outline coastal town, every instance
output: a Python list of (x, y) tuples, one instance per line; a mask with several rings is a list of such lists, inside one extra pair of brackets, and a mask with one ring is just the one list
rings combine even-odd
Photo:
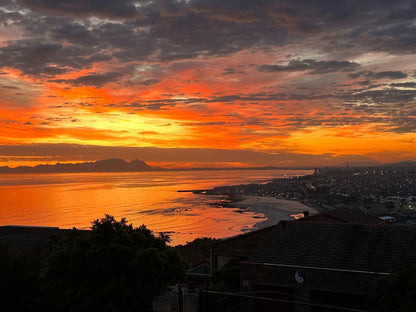
[(216, 187), (204, 193), (211, 195), (228, 195), (234, 201), (243, 196), (273, 197), (278, 199), (293, 200), (299, 201), (319, 211), (337, 208), (347, 208), (386, 218), (392, 222), (412, 223), (416, 221), (416, 165), (409, 164), (406, 166), (349, 168), (351, 167), (337, 168), (317, 168), (312, 175), (279, 179), (263, 184), (250, 184)]
[[(231, 205), (248, 208), (265, 206), (261, 212), (279, 211), (289, 206), (293, 209), (304, 209), (303, 213), (290, 221), (282, 219), (251, 232), (211, 243), (209, 258), (188, 271), (188, 278), (210, 279), (208, 288), (198, 294), (199, 311), (412, 311), (416, 303), (395, 291), (410, 291), (406, 283), (414, 278), (413, 268), (416, 261), (416, 251), (413, 246), (416, 239), (416, 167), (413, 162), (393, 166), (358, 168), (343, 167), (315, 169), (312, 175), (279, 179), (262, 184), (250, 184), (218, 187), (203, 192), (209, 195), (227, 195)], [(231, 271), (235, 274), (234, 284), (230, 281)], [(397, 286), (399, 277), (403, 286)], [(188, 293), (184, 298), (193, 298)]]

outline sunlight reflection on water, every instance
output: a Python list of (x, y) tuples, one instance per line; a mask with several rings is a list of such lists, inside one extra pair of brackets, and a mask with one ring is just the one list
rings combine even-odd
[(290, 170), (217, 170), (213, 171), (177, 171), (126, 173), (85, 173), (63, 174), (28, 174), (0, 175), (0, 224), (52, 226), (63, 228), (89, 228), (93, 220), (102, 217), (106, 214), (114, 215), (118, 219), (124, 217), (135, 226), (145, 225), (155, 232), (171, 232), (172, 245), (181, 244), (199, 237), (228, 237), (251, 229), (260, 216), (252, 212), (242, 212), (238, 209), (219, 207), (213, 204), (220, 199), (216, 196), (177, 192), (178, 190), (197, 189), (207, 189), (215, 186), (248, 183), (263, 183), (274, 178), (310, 174), (310, 171)]

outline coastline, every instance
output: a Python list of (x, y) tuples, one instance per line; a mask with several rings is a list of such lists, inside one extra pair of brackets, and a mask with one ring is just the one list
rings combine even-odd
[(234, 207), (259, 214), (259, 218), (265, 219), (254, 224), (253, 228), (256, 230), (277, 224), (281, 220), (293, 220), (303, 216), (303, 211), (308, 211), (310, 216), (318, 213), (317, 210), (302, 203), (296, 200), (290, 200), (278, 199), (274, 197), (250, 196), (242, 196), (241, 200), (235, 201), (233, 204)]

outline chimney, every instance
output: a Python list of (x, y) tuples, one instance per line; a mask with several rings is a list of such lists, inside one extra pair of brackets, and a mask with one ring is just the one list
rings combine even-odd
[(309, 211), (303, 211), (303, 213), (304, 217), (308, 217), (309, 215)]

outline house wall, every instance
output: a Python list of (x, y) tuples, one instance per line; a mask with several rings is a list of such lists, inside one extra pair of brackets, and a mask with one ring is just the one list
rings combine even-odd
[[(302, 304), (310, 301), (319, 302), (324, 305), (337, 303), (335, 305), (352, 308), (363, 308), (367, 299), (371, 297), (375, 288), (376, 283), (383, 276), (374, 274), (344, 272), (315, 269), (305, 269), (285, 267), (258, 265), (243, 263), (241, 265), (241, 290), (244, 292), (256, 292), (256, 289), (273, 289), (276, 287), (285, 287), (290, 292), (294, 292), (292, 297), (299, 303), (291, 305), (291, 308), (279, 309), (281, 311), (330, 311), (322, 307)], [(243, 311), (257, 311), (256, 303), (252, 300), (243, 305)], [(301, 271), (304, 277), (304, 282), (300, 283), (295, 280), (295, 273)]]

